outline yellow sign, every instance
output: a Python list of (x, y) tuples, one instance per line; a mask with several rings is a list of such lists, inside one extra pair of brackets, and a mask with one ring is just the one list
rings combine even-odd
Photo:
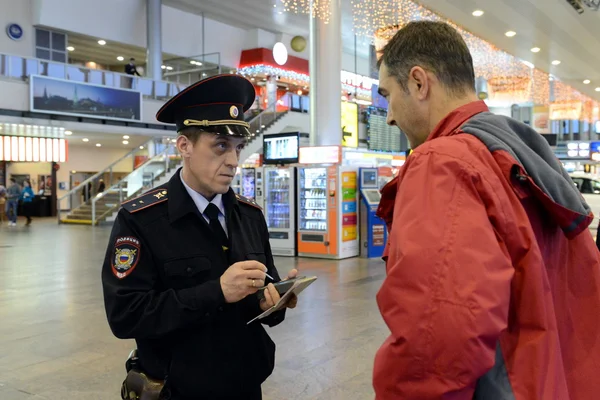
[(357, 174), (356, 172), (343, 172), (342, 175), (342, 188), (356, 188)]
[(358, 106), (356, 103), (346, 102), (342, 102), (341, 106), (341, 124), (343, 136), (342, 141), (342, 145), (346, 147), (358, 147)]
[(357, 236), (357, 230), (356, 226), (346, 226), (342, 228), (342, 241), (346, 242), (347, 241), (356, 240)]

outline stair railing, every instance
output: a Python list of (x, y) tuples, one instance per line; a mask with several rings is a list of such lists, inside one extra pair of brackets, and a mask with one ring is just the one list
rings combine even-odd
[[(89, 204), (92, 198), (92, 194), (98, 190), (98, 186), (100, 179), (104, 179), (105, 187), (110, 187), (120, 180), (117, 166), (122, 163), (131, 162), (131, 168), (135, 168), (136, 156), (141, 156), (151, 158), (156, 154), (164, 150), (168, 144), (167, 139), (157, 138), (153, 138), (145, 143), (141, 146), (137, 147), (110, 164), (102, 170), (96, 173), (79, 184), (57, 199), (57, 214), (58, 222), (60, 223), (64, 212), (72, 211), (82, 205)], [(65, 207), (63, 207), (65, 200), (69, 200)]]
[[(288, 111), (290, 107), (286, 107), (285, 104), (290, 104), (291, 98), (291, 93), (286, 93), (276, 102), (270, 105), (264, 110), (249, 121), (251, 137), (249, 140), (251, 142), (257, 138), (273, 123), (278, 119), (280, 115)], [(284, 105), (279, 104), (281, 101)]]
[(114, 184), (103, 192), (98, 194), (91, 199), (92, 226), (94, 226), (109, 213), (114, 212), (115, 207), (110, 207), (97, 216), (97, 202), (109, 194), (117, 192), (119, 196), (117, 207), (125, 201), (145, 190), (148, 190), (155, 186), (154, 182), (170, 170), (170, 161), (177, 158), (177, 150), (175, 144), (170, 142), (165, 146), (164, 150), (147, 160), (128, 175)]

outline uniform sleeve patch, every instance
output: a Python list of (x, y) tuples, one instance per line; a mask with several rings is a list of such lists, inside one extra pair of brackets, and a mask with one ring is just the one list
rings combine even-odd
[(113, 273), (117, 278), (122, 279), (126, 277), (133, 272), (139, 260), (140, 254), (140, 243), (138, 239), (134, 237), (128, 236), (126, 237), (118, 237), (115, 242), (114, 247), (114, 253), (112, 263), (112, 269)]

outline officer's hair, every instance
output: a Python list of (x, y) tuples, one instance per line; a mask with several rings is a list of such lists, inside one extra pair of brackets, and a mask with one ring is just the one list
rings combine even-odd
[(193, 126), (189, 126), (191, 127), (186, 127), (179, 131), (179, 135), (185, 136), (188, 140), (192, 142), (192, 144), (196, 144), (202, 133), (206, 133), (207, 131), (199, 127)]

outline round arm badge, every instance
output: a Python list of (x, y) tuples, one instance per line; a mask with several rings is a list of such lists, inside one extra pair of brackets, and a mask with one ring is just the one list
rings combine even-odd
[(134, 237), (120, 237), (116, 239), (114, 247), (114, 257), (112, 261), (112, 269), (113, 273), (117, 278), (122, 279), (128, 276), (134, 269), (139, 261), (140, 253), (140, 243), (138, 239)]

